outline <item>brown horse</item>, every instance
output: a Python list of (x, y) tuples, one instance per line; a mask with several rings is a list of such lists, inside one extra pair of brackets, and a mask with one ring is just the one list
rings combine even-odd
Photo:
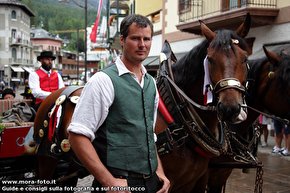
[[(224, 122), (238, 122), (241, 115), (243, 118), (244, 95), (247, 73), (247, 56), (251, 53), (252, 39), (248, 42), (243, 38), (248, 34), (250, 23), (250, 16), (248, 15), (244, 22), (240, 26), (236, 32), (229, 30), (219, 30), (215, 32), (211, 31), (205, 24), (201, 23), (201, 30), (206, 38), (202, 43), (195, 47), (182, 58), (176, 61), (173, 53), (167, 48), (162, 58), (167, 58), (161, 63), (159, 75), (157, 79), (158, 88), (161, 98), (161, 103), (168, 108), (160, 108), (156, 127), (156, 131), (159, 135), (157, 143), (159, 147), (159, 153), (165, 172), (171, 183), (171, 192), (182, 193), (197, 192), (205, 192), (208, 163), (211, 157), (219, 156), (223, 151), (227, 151), (227, 142), (223, 128)], [(205, 73), (210, 78), (210, 87), (213, 95), (213, 99), (210, 103), (210, 105), (204, 106)], [(208, 64), (208, 73), (204, 66)], [(162, 143), (158, 141), (165, 139)]]
[[(231, 125), (231, 129), (235, 131), (238, 135), (244, 139), (244, 145), (249, 147), (247, 151), (255, 151), (254, 146), (248, 146), (255, 136), (252, 125), (258, 117), (261, 112), (265, 112), (273, 118), (286, 122), (290, 120), (290, 102), (289, 98), (290, 86), (290, 77), (289, 73), (290, 67), (290, 56), (283, 53), (280, 55), (274, 52), (268, 51), (264, 46), (264, 50), (266, 57), (259, 59), (249, 61), (250, 66), (249, 77), (251, 81), (246, 100), (249, 107), (250, 107), (246, 121), (236, 125)], [(212, 168), (209, 170), (208, 193), (220, 193), (225, 186), (226, 182), (232, 171), (231, 168)], [(216, 167), (222, 162), (226, 165), (222, 167), (227, 167), (227, 159), (222, 159), (226, 157), (221, 156), (218, 160), (211, 160)], [(246, 162), (246, 164), (236, 163), (242, 168), (251, 168), (251, 162)]]
[[(220, 155), (222, 151), (226, 150), (227, 143), (223, 136), (222, 126), (218, 126), (218, 120), (229, 122), (235, 122), (240, 121), (240, 117), (244, 118), (245, 114), (244, 103), (244, 96), (247, 73), (247, 55), (251, 53), (251, 49), (252, 43), (248, 44), (244, 38), (248, 33), (250, 26), (250, 16), (248, 15), (246, 19), (239, 27), (236, 31), (226, 30), (211, 31), (205, 24), (201, 22), (201, 31), (205, 35), (206, 40), (194, 48), (181, 59), (171, 66), (166, 65), (172, 76), (158, 80), (158, 88), (161, 95), (163, 96), (167, 94), (167, 88), (162, 86), (164, 81), (170, 84), (171, 89), (179, 91), (174, 93), (173, 97), (177, 106), (172, 106), (172, 108), (166, 108), (173, 111), (174, 123), (169, 123), (165, 121), (164, 114), (159, 113), (156, 125), (156, 131), (161, 137), (164, 130), (171, 125), (175, 126), (175, 130), (169, 132), (170, 136), (169, 138), (173, 137), (172, 149), (166, 153), (167, 149), (160, 151), (164, 147), (159, 148), (160, 154), (165, 171), (172, 184), (171, 192), (204, 192), (205, 188), (206, 180), (204, 180), (208, 164), (210, 157)], [(39, 165), (38, 170), (39, 178), (46, 179), (50, 179), (59, 176), (57, 168), (62, 159), (70, 165), (69, 169), (72, 183), (75, 183), (79, 174), (75, 172), (82, 168), (75, 164), (71, 151), (65, 153), (68, 149), (66, 128), (69, 125), (74, 108), (74, 104), (69, 99), (80, 95), (81, 89), (78, 89), (63, 98), (62, 96), (66, 89), (61, 89), (49, 95), (41, 105), (36, 115), (34, 127), (34, 137), (38, 145), (38, 155)], [(212, 85), (213, 100), (209, 106), (198, 105), (203, 103), (204, 76), (205, 72), (208, 73), (209, 87)], [(63, 112), (62, 113), (53, 135), (50, 134), (56, 119), (52, 115), (59, 111)], [(168, 56), (164, 62), (170, 63), (171, 59), (175, 59), (170, 50), (164, 53)], [(208, 72), (203, 68), (204, 59), (208, 66)], [(167, 105), (171, 102), (162, 97), (161, 100)], [(60, 108), (60, 105), (62, 110), (55, 110)], [(160, 143), (159, 139), (156, 143)], [(191, 118), (195, 119), (193, 122)]]
[[(78, 178), (76, 171), (80, 171), (80, 167), (75, 165), (76, 163), (72, 154), (64, 152), (69, 151), (69, 145), (64, 139), (68, 139), (68, 134), (66, 130), (71, 121), (71, 118), (75, 107), (75, 103), (78, 99), (73, 96), (79, 97), (82, 90), (81, 87), (66, 87), (58, 90), (54, 92), (45, 99), (40, 106), (37, 112), (34, 123), (34, 139), (36, 143), (36, 151), (38, 162), (37, 177), (41, 179), (57, 179), (61, 182), (64, 182), (65, 185), (76, 185)], [(52, 140), (49, 139), (49, 130), (54, 128), (49, 125), (53, 125), (53, 110), (54, 110), (56, 114), (57, 108), (59, 109), (60, 105), (62, 109), (61, 111), (62, 113), (61, 120), (56, 128), (55, 133)], [(70, 177), (61, 178), (68, 175), (73, 175)], [(70, 91), (65, 93), (68, 89)]]

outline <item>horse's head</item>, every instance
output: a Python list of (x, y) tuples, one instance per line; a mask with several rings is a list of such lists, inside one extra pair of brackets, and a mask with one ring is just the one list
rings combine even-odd
[(207, 57), (205, 60), (205, 66), (207, 64), (209, 81), (210, 81), (213, 94), (217, 107), (218, 116), (221, 120), (234, 123), (245, 120), (247, 115), (245, 107), (244, 96), (248, 70), (247, 57), (251, 54), (253, 39), (245, 40), (244, 37), (248, 34), (250, 27), (250, 16), (248, 14), (245, 20), (236, 31), (226, 30), (218, 30), (214, 32), (209, 29), (202, 21), (201, 23), (201, 31), (208, 41), (209, 45), (207, 49)]
[(284, 53), (278, 54), (274, 52), (268, 50), (264, 47), (263, 49), (268, 60), (268, 62), (264, 63), (260, 68), (258, 76), (255, 84), (257, 89), (257, 100), (259, 100), (267, 111), (280, 117), (290, 120), (290, 60), (290, 55)]

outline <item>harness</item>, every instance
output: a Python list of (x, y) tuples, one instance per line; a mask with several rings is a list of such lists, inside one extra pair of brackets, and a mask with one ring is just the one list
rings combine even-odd
[[(160, 63), (159, 75), (157, 78), (157, 85), (160, 97), (159, 112), (161, 113), (168, 124), (168, 127), (162, 133), (158, 134), (157, 147), (159, 154), (163, 154), (170, 153), (174, 147), (179, 147), (186, 144), (200, 155), (204, 157), (215, 158), (219, 158), (219, 156), (226, 157), (228, 161), (211, 162), (209, 167), (218, 168), (257, 168), (255, 188), (255, 192), (262, 192), (262, 174), (263, 176), (262, 164), (256, 157), (257, 149), (258, 145), (259, 129), (255, 128), (250, 141), (243, 138), (236, 133), (231, 131), (226, 123), (220, 121), (218, 126), (220, 136), (217, 141), (195, 110), (194, 107), (207, 111), (216, 111), (215, 106), (206, 106), (198, 104), (192, 100), (175, 84), (171, 67), (172, 63), (176, 62), (176, 58), (173, 53), (162, 53), (160, 57), (161, 65)], [(227, 88), (235, 88), (245, 93), (248, 86), (248, 82), (245, 87), (237, 80), (232, 78), (230, 79), (221, 79), (214, 87), (210, 86), (211, 90), (216, 94)]]
[(42, 138), (45, 136), (47, 136), (49, 142), (51, 142), (50, 151), (51, 155), (54, 156), (59, 156), (66, 152), (70, 151), (70, 145), (68, 139), (63, 139), (63, 137), (60, 131), (61, 131), (62, 124), (64, 117), (66, 106), (69, 102), (75, 104), (76, 104), (79, 98), (79, 96), (71, 96), (71, 94), (77, 90), (83, 88), (79, 86), (69, 86), (64, 89), (60, 95), (56, 100), (53, 106), (51, 107), (46, 119), (44, 121), (43, 126), (44, 124), (44, 129), (40, 129), (39, 132), (39, 137)]
[[(159, 75), (157, 78), (157, 85), (160, 97), (159, 111), (162, 112), (163, 116), (167, 117), (168, 128), (164, 131), (158, 134), (158, 139), (156, 143), (159, 154), (169, 153), (174, 147), (174, 146), (179, 147), (186, 143), (203, 157), (215, 157), (220, 155), (226, 151), (226, 143), (225, 136), (223, 132), (223, 128), (219, 127), (220, 137), (219, 142), (206, 126), (194, 108), (194, 106), (204, 110), (215, 111), (215, 107), (211, 106), (206, 106), (200, 105), (190, 99), (174, 82), (171, 66), (173, 62), (176, 62), (176, 56), (171, 52), (166, 52), (160, 56), (161, 63), (160, 66)], [(168, 114), (173, 115), (171, 117), (168, 122)], [(164, 116), (164, 112), (166, 112), (167, 116)]]

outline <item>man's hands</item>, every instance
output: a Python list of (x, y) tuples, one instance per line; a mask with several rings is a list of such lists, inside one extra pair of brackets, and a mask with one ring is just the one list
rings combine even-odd
[(164, 173), (159, 174), (157, 171), (157, 175), (162, 183), (163, 183), (162, 188), (156, 193), (168, 193), (169, 191), (170, 186), (170, 182), (164, 174)]

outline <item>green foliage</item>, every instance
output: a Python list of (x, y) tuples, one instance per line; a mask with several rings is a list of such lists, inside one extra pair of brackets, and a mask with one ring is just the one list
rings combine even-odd
[[(31, 18), (31, 25), (37, 27), (41, 27), (46, 30), (54, 34), (58, 34), (63, 39), (70, 39), (70, 44), (65, 48), (69, 50), (75, 51), (77, 47), (76, 43), (82, 41), (81, 46), (83, 47), (78, 51), (83, 51), (84, 41), (84, 36), (83, 32), (79, 34), (80, 39), (77, 40), (76, 30), (85, 28), (85, 9), (73, 4), (62, 3), (57, 0), (22, 0), (22, 3), (26, 4), (33, 12), (35, 14), (35, 18)], [(97, 10), (89, 9), (87, 13), (88, 22), (88, 26), (92, 25), (94, 22), (97, 14)], [(75, 32), (67, 33), (60, 33), (60, 31), (64, 31), (67, 30), (75, 30)]]

